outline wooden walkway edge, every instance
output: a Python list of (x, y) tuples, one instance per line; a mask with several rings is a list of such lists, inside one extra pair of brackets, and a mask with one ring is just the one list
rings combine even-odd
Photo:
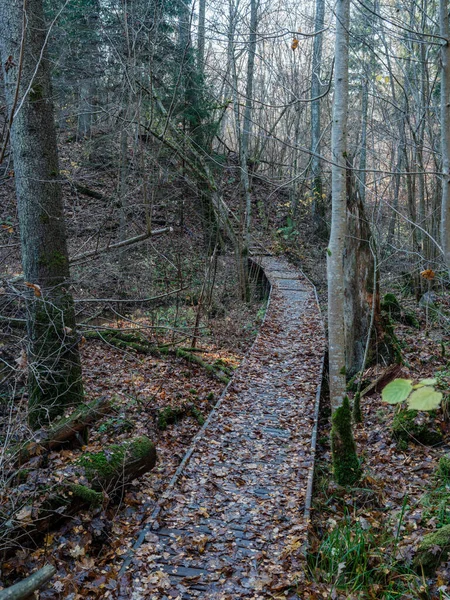
[(270, 301), (264, 322), (251, 350), (237, 371), (191, 446), (122, 566), (121, 573), (128, 575), (126, 589), (117, 590), (117, 598), (169, 600), (200, 598), (215, 600), (235, 600), (239, 598), (269, 598), (277, 590), (289, 590), (287, 598), (295, 598), (295, 582), (302, 578), (312, 488), (316, 433), (325, 341), (323, 327), (314, 287), (301, 273), (281, 258), (259, 256), (258, 260), (271, 285)]

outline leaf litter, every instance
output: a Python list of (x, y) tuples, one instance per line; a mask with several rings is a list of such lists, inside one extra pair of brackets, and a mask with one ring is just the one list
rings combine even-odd
[(130, 566), (119, 582), (117, 598), (202, 598), (218, 599), (247, 598), (288, 597), (284, 591), (294, 588), (304, 576), (304, 551), (307, 539), (307, 525), (303, 515), (308, 476), (313, 463), (311, 437), (314, 421), (315, 397), (321, 374), (321, 364), (325, 346), (323, 327), (312, 286), (282, 259), (266, 258), (262, 264), (273, 283), (271, 302), (265, 322), (251, 352), (236, 374), (218, 410), (198, 441), (191, 459), (182, 473), (171, 495), (161, 506), (161, 511), (142, 544), (136, 549)]

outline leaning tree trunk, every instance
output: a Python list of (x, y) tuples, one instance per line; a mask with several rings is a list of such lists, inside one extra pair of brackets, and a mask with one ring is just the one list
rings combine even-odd
[(450, 39), (449, 8), (447, 0), (440, 0), (440, 35), (447, 40), (442, 46), (441, 53), (441, 133), (443, 181), (442, 185), (441, 240), (444, 253), (444, 257), (447, 268), (450, 273)]
[(27, 338), (29, 401), (29, 420), (33, 427), (40, 426), (62, 412), (67, 405), (77, 404), (83, 399), (83, 391), (73, 303), (69, 290), (69, 267), (63, 211), (62, 190), (60, 183), (49, 64), (44, 47), (46, 31), (41, 0), (0, 0), (0, 49), (8, 110), (14, 114), (11, 136), (21, 238), (23, 271), (28, 286), (27, 309)]

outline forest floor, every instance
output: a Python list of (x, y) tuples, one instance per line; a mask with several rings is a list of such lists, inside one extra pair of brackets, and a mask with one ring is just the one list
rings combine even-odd
[(119, 584), (118, 598), (154, 598), (230, 600), (236, 598), (262, 599), (282, 594), (284, 598), (297, 596), (293, 590), (304, 577), (304, 552), (307, 542), (307, 522), (305, 516), (309, 481), (313, 466), (312, 442), (325, 344), (323, 326), (313, 286), (284, 260), (279, 258), (263, 258), (262, 265), (273, 286), (266, 319), (254, 345), (196, 444), (194, 451), (169, 496), (164, 497), (160, 512), (151, 516)]
[[(207, 364), (220, 368), (213, 371), (174, 355), (154, 356), (115, 347), (106, 341), (87, 339), (81, 349), (87, 398), (105, 395), (112, 401), (112, 411), (97, 422), (83, 450), (93, 452), (136, 435), (146, 435), (156, 442), (159, 457), (157, 467), (126, 488), (117, 502), (106, 500), (102, 508), (83, 510), (57, 528), (49, 529), (32, 549), (23, 548), (2, 562), (0, 585), (9, 585), (50, 561), (58, 572), (47, 590), (40, 592), (41, 600), (116, 598), (121, 585), (131, 585), (127, 577), (120, 583), (119, 568), (208, 415), (226, 385), (220, 375), (229, 377), (246, 356), (260, 325), (266, 304), (257, 294), (249, 307), (236, 299), (233, 259), (219, 255), (216, 279), (209, 280), (209, 267), (203, 256), (201, 227), (196, 211), (195, 198), (184, 198), (180, 206), (184, 183), (170, 181), (172, 200), (154, 206), (155, 223), (175, 225), (175, 231), (128, 252), (121, 262), (109, 254), (72, 268), (78, 316), (84, 332), (105, 327), (142, 330), (153, 343), (190, 345), (203, 282), (215, 290), (209, 308), (201, 315), (197, 354)], [(365, 476), (358, 488), (344, 489), (333, 484), (330, 464), (329, 423), (326, 394), (323, 399), (308, 559), (299, 568), (294, 563), (298, 549), (295, 540), (282, 577), (264, 581), (262, 599), (294, 597), (309, 599), (450, 599), (450, 564), (444, 561), (435, 577), (425, 578), (411, 570), (411, 559), (423, 534), (450, 523), (450, 485), (436, 476), (439, 459), (450, 450), (448, 394), (450, 387), (449, 335), (449, 290), (436, 284), (436, 312), (427, 315), (403, 281), (402, 271), (409, 271), (408, 254), (399, 251), (391, 262), (383, 265), (382, 293), (395, 292), (405, 310), (415, 313), (420, 328), (394, 322), (404, 361), (401, 374), (414, 380), (435, 376), (445, 396), (442, 408), (428, 419), (418, 416), (418, 425), (442, 435), (440, 441), (431, 446), (422, 444), (414, 433), (394, 434), (392, 428), (398, 409), (382, 403), (379, 391), (362, 399), (363, 423), (355, 426), (355, 436)], [(287, 256), (316, 284), (323, 309), (326, 301), (325, 270), (326, 242), (314, 237), (308, 204), (300, 205), (295, 228), (289, 220), (288, 196), (255, 180), (254, 226), (274, 254)], [(106, 200), (114, 198), (115, 174), (100, 176), (82, 166), (81, 149), (72, 144), (62, 151), (62, 162), (69, 180), (79, 181), (102, 193), (101, 200), (85, 196), (69, 184), (65, 188), (70, 249), (75, 253), (106, 244), (115, 237), (119, 224), (117, 210)], [(69, 465), (82, 453), (80, 447), (34, 456), (27, 466), (27, 481), (17, 480), (12, 494), (8, 466), (3, 463), (0, 471), (2, 519), (27, 527), (33, 521), (33, 510), (43, 500), (35, 491), (43, 481), (50, 487), (70, 475)], [(17, 365), (14, 404), (2, 403), (1, 437), (16, 442), (30, 434), (24, 425), (26, 398), (23, 394), (25, 364), (22, 360), (23, 334), (15, 331), (0, 348), (0, 357)], [(2, 268), (6, 279), (20, 270), (18, 230), (15, 214), (13, 179), (0, 189), (2, 234), (6, 240)], [(142, 233), (143, 214), (136, 212), (140, 198), (130, 195), (129, 236)], [(145, 586), (157, 589), (151, 598), (161, 599), (168, 579), (153, 581), (147, 572)], [(146, 306), (133, 300), (179, 290), (168, 299)], [(181, 415), (165, 428), (158, 427), (160, 413), (168, 408)], [(224, 188), (231, 205), (238, 202), (234, 183)], [(373, 381), (387, 365), (364, 372), (366, 382)], [(197, 553), (202, 557), (203, 537), (198, 542)], [(289, 519), (295, 510), (289, 507), (284, 511)], [(119, 304), (102, 300), (119, 297)], [(185, 516), (173, 514), (174, 521)], [(161, 197), (169, 190), (159, 189)]]

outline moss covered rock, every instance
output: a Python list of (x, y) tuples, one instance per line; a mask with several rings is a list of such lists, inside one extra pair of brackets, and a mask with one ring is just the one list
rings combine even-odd
[(335, 411), (332, 417), (331, 442), (334, 479), (339, 485), (353, 485), (361, 478), (361, 469), (359, 460), (356, 453), (356, 447), (352, 432), (352, 415), (348, 398), (345, 396), (342, 406)]
[(414, 410), (402, 409), (395, 414), (391, 428), (393, 438), (398, 442), (414, 442), (429, 446), (433, 446), (441, 443), (443, 438), (442, 433), (435, 424), (433, 414)]
[(440, 563), (448, 559), (450, 548), (450, 525), (447, 525), (432, 533), (425, 535), (418, 548), (414, 561), (414, 565), (415, 569), (426, 574), (431, 574)]

